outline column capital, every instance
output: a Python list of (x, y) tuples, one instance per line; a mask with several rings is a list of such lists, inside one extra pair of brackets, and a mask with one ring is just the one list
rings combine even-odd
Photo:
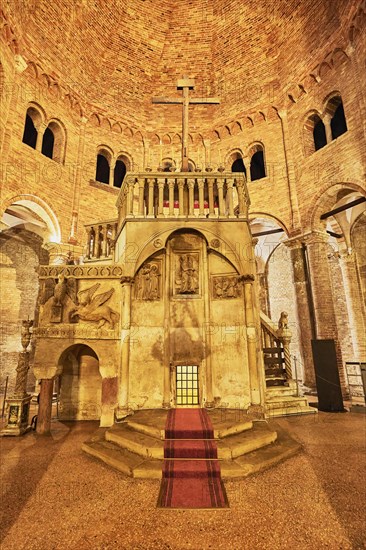
[(120, 280), (121, 285), (132, 285), (134, 281), (134, 278), (130, 276), (122, 276)]
[(255, 276), (252, 274), (243, 274), (238, 277), (238, 281), (244, 283), (244, 284), (247, 283), (252, 284), (255, 280)]

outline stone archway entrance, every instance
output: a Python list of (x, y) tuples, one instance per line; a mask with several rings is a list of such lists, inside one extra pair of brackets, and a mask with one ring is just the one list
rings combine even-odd
[(60, 376), (59, 414), (60, 420), (99, 420), (101, 416), (102, 388), (102, 378), (99, 371), (99, 360), (97, 355), (89, 346), (82, 344), (77, 344), (64, 351), (60, 359), (60, 363), (62, 367), (62, 372)]

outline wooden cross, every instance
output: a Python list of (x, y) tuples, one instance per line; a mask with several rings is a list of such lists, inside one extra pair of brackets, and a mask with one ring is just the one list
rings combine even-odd
[(194, 90), (194, 80), (184, 75), (183, 78), (178, 80), (177, 85), (177, 90), (183, 90), (182, 98), (175, 98), (155, 97), (152, 99), (152, 103), (157, 104), (182, 104), (183, 107), (182, 112), (182, 171), (187, 172), (189, 168), (188, 163), (188, 120), (189, 104), (219, 104), (221, 99), (215, 98), (189, 98), (189, 90)]

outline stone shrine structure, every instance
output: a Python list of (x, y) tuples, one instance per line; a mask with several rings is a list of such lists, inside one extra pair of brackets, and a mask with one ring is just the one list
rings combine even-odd
[[(0, 80), (1, 218), (0, 251), (2, 297), (0, 310), (2, 330), (0, 391), (4, 390), (8, 376), (10, 396), (15, 389), (21, 319), (34, 319), (34, 341), (29, 352), (28, 394), (42, 381), (39, 433), (49, 431), (52, 395), (58, 393), (60, 419), (97, 419), (106, 427), (135, 409), (176, 406), (183, 397), (204, 406), (259, 406), (264, 414), (272, 413), (287, 395), (294, 413), (301, 409), (293, 379), (297, 379), (301, 391), (317, 391), (311, 340), (334, 340), (336, 360), (343, 396), (349, 396), (346, 362), (365, 363), (366, 312), (365, 193), (366, 152), (365, 0), (336, 0), (331, 4), (317, 0), (262, 2), (255, 3), (193, 0), (189, 6), (169, 0), (117, 2), (14, 2), (6, 2), (1, 13), (1, 49)], [(181, 125), (183, 104), (191, 124)], [(112, 32), (102, 34), (107, 21)]]

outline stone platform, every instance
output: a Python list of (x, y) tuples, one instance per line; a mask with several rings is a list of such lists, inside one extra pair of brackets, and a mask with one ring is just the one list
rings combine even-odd
[[(259, 421), (252, 418), (243, 411), (222, 409), (216, 409), (208, 412), (214, 428), (214, 436), (217, 441), (218, 455), (223, 479), (239, 479), (274, 465), (299, 451), (301, 447), (277, 426), (270, 428), (266, 421)], [(142, 410), (110, 428), (99, 428), (91, 438), (83, 444), (82, 449), (88, 454), (131, 477), (150, 479), (161, 479), (164, 454), (165, 423), (167, 414), (167, 410)]]

